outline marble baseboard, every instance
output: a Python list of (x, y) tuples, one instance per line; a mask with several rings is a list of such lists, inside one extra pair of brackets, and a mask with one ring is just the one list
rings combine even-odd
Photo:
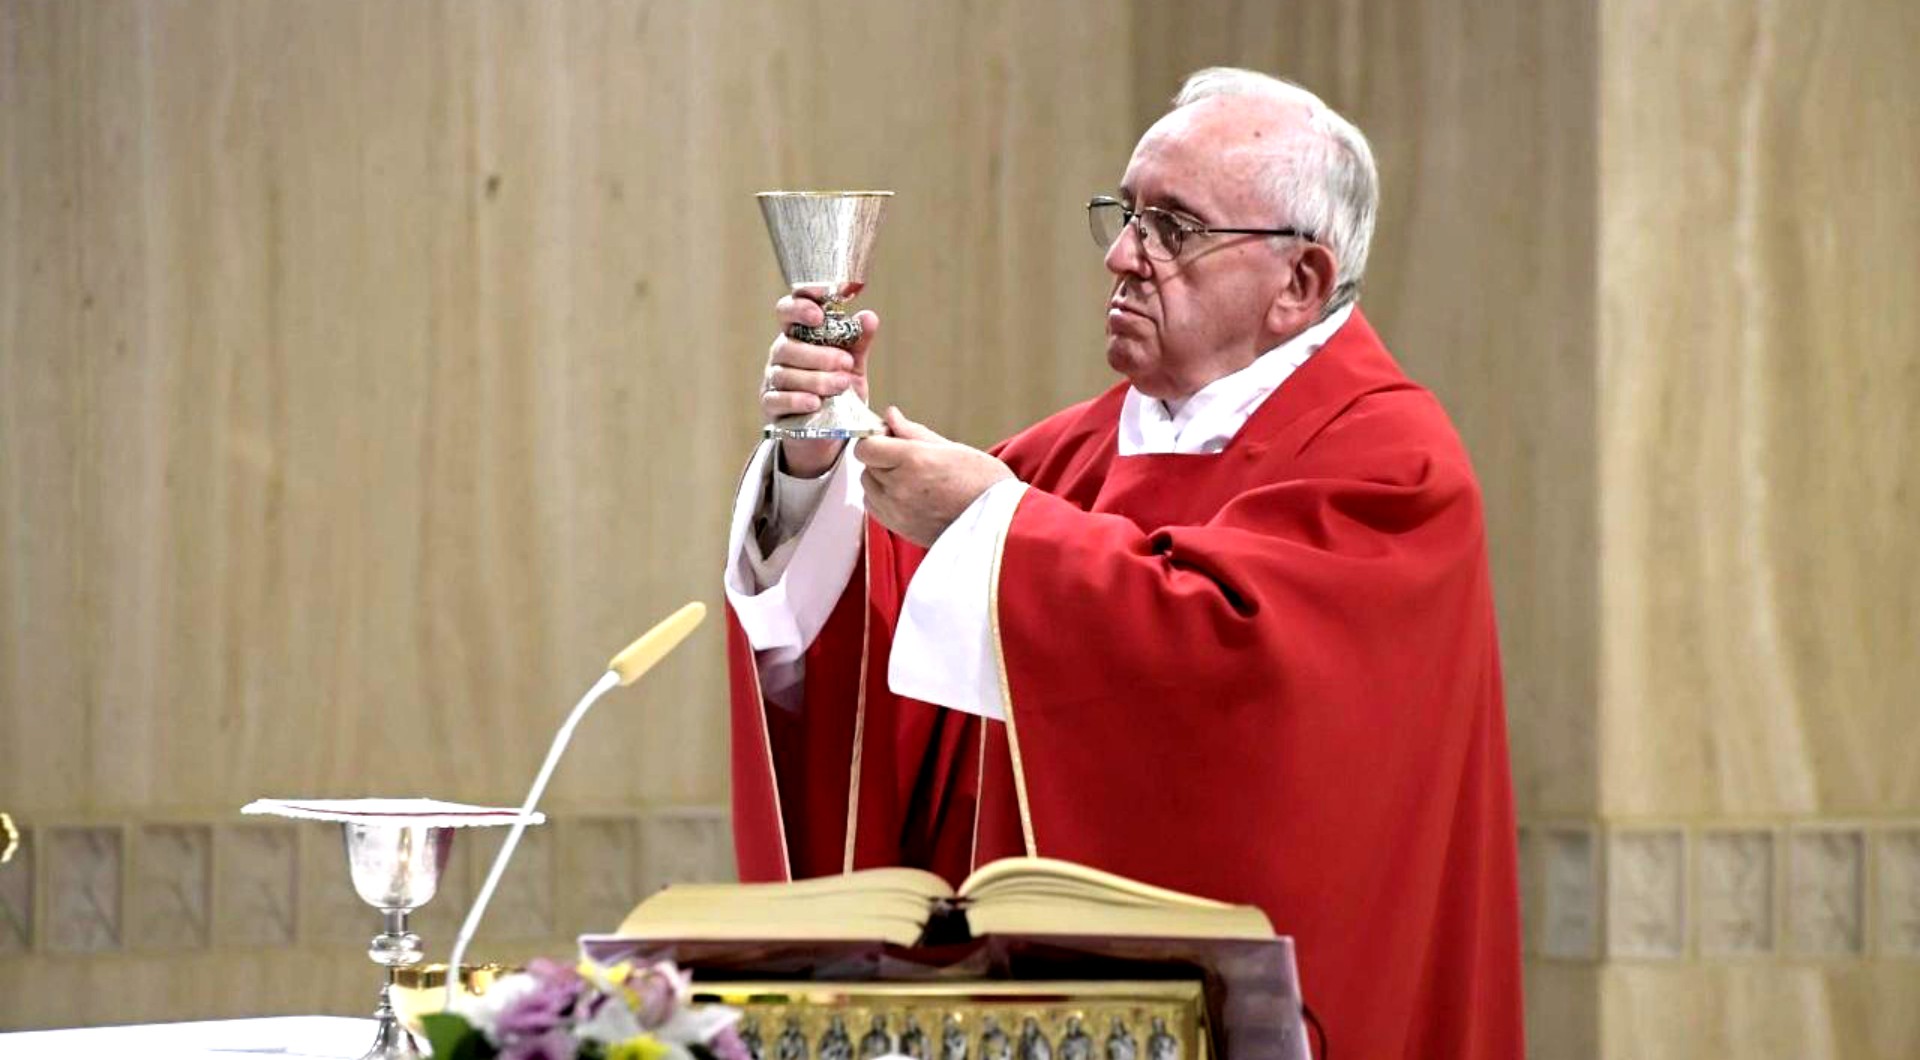
[(1541, 821), (1521, 825), (1519, 840), (1526, 952), (1537, 958), (1581, 962), (1676, 962), (1920, 960), (1920, 820), (1872, 821), (1829, 820), (1642, 822)]
[[(351, 940), (357, 946), (377, 928), (376, 915), (353, 894), (337, 826), (223, 817), (21, 822), (22, 845), (14, 860), (0, 869), (0, 957), (243, 950)], [(538, 941), (612, 929), (640, 897), (668, 883), (735, 879), (729, 819), (724, 807), (694, 806), (619, 812), (549, 813), (549, 825), (527, 830), (482, 928), (483, 939)], [(477, 830), (456, 840), (443, 891), (415, 917), (415, 929), (436, 945), (450, 943), (505, 835), (503, 830)]]

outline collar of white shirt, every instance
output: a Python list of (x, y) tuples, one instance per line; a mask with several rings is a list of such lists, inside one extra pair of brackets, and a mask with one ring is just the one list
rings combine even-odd
[(1208, 454), (1222, 451), (1260, 405), (1349, 320), (1355, 304), (1349, 303), (1288, 341), (1256, 358), (1249, 366), (1210, 383), (1175, 406), (1128, 388), (1119, 419), (1118, 450), (1120, 456), (1148, 454)]

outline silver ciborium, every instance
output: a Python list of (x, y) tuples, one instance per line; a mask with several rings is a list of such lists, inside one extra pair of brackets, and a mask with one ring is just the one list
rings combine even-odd
[(375, 1014), (378, 1024), (375, 1042), (361, 1060), (420, 1057), (419, 1052), (407, 1030), (398, 1021), (391, 1001), (400, 969), (419, 963), (423, 956), (419, 937), (408, 929), (408, 915), (434, 898), (449, 859), (454, 829), (415, 824), (346, 822), (342, 825), (353, 886), (361, 899), (381, 911), (385, 929), (370, 940), (369, 957), (387, 970)]
[[(864, 331), (856, 318), (845, 309), (864, 287), (873, 241), (891, 191), (773, 191), (757, 195), (783, 278), (795, 293), (822, 303), (826, 319), (820, 328), (793, 324), (787, 334), (806, 343), (850, 349)], [(852, 389), (826, 399), (816, 412), (785, 416), (765, 428), (765, 437), (795, 439), (845, 439), (886, 433), (882, 421)]]

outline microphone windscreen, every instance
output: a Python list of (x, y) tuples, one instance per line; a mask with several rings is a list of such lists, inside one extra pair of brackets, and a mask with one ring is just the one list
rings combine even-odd
[(626, 647), (610, 661), (608, 669), (618, 674), (621, 686), (630, 685), (649, 670), (670, 652), (703, 621), (706, 613), (705, 604), (695, 601), (687, 604)]

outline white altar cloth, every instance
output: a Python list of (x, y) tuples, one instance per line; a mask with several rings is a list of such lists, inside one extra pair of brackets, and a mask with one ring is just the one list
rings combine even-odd
[(9, 1033), (0, 1033), (0, 1056), (10, 1060), (71, 1060), (75, 1058), (139, 1058), (143, 1060), (244, 1060), (249, 1057), (350, 1060), (360, 1057), (373, 1041), (377, 1024), (373, 1019), (329, 1016), (287, 1016), (226, 1020), (96, 1027)]

